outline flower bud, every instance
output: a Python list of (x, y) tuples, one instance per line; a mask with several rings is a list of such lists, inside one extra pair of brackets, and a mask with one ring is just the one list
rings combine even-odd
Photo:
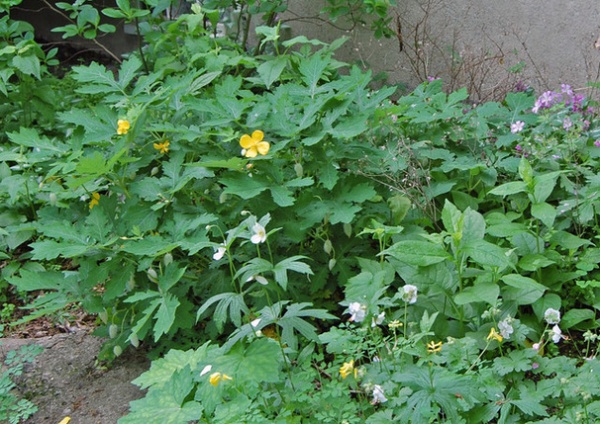
[(136, 348), (138, 348), (140, 343), (138, 335), (136, 333), (132, 333), (130, 336), (130, 344)]
[(303, 176), (303, 167), (300, 163), (296, 163), (294, 166), (294, 170), (296, 174), (297, 177), (300, 178)]
[(343, 230), (347, 237), (350, 237), (352, 234), (352, 225), (349, 223), (344, 223), (343, 226)]
[(324, 242), (323, 249), (328, 255), (331, 255), (333, 248), (332, 243), (330, 239), (328, 239)]
[(122, 353), (122, 349), (119, 345), (115, 345), (113, 349), (113, 352), (116, 357), (120, 356)]
[(127, 280), (126, 286), (128, 291), (133, 291), (135, 287), (135, 281), (133, 273), (128, 281)]
[(156, 283), (158, 282), (158, 276), (156, 272), (153, 268), (149, 268), (147, 271), (148, 278), (153, 282)]
[(49, 200), (51, 205), (56, 205), (57, 201), (57, 197), (56, 193), (53, 192), (49, 194)]
[(111, 339), (116, 337), (118, 333), (118, 326), (114, 324), (112, 324), (109, 326), (108, 333), (109, 331), (109, 336)]
[(159, 172), (159, 168), (157, 167), (153, 167), (151, 170), (151, 176), (155, 176)]
[(171, 253), (166, 253), (163, 258), (163, 263), (166, 267), (167, 266), (173, 262), (173, 257)]
[(329, 270), (331, 271), (336, 264), (337, 260), (333, 258), (329, 260), (328, 265)]

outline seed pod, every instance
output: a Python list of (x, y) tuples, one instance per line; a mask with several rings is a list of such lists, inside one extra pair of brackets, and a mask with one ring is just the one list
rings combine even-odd
[(133, 273), (128, 281), (127, 280), (126, 286), (128, 291), (133, 291), (135, 287), (135, 281)]
[(57, 201), (57, 197), (56, 193), (53, 193), (53, 192), (49, 194), (49, 200), (51, 205), (56, 205)]
[(323, 249), (329, 256), (332, 253), (333, 249), (332, 243), (330, 239), (328, 239), (324, 242)]
[(136, 333), (132, 333), (130, 336), (130, 341), (131, 345), (137, 348), (139, 347), (139, 343), (140, 343), (138, 335)]
[(109, 336), (111, 339), (116, 337), (118, 334), (118, 326), (114, 324), (110, 324), (108, 332), (109, 332)]
[(296, 174), (297, 177), (300, 178), (303, 176), (303, 167), (300, 163), (296, 163), (294, 166), (294, 170)]
[(349, 223), (344, 223), (343, 226), (343, 230), (347, 237), (350, 237), (352, 234), (352, 225)]
[(156, 272), (153, 268), (149, 268), (147, 271), (148, 278), (153, 282), (156, 283), (158, 282), (158, 276)]
[(219, 197), (219, 203), (222, 204), (226, 203), (228, 199), (228, 195), (225, 192), (221, 192), (220, 196)]
[(151, 171), (151, 176), (155, 176), (159, 171), (159, 168), (157, 167), (153, 167)]
[(336, 262), (337, 262), (335, 258), (333, 258), (329, 260), (328, 265), (329, 270), (331, 271), (336, 264)]
[(121, 355), (123, 351), (122, 352), (122, 348), (118, 345), (116, 345), (115, 347), (114, 345), (113, 352), (116, 357), (117, 357)]
[(166, 266), (173, 262), (173, 257), (171, 253), (166, 253), (163, 258), (163, 264)]

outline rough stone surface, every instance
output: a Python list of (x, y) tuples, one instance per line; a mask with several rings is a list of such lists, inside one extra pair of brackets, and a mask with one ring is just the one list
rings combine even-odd
[(97, 363), (96, 357), (102, 343), (101, 339), (81, 331), (74, 334), (61, 334), (35, 339), (0, 339), (0, 361), (3, 361), (7, 352), (18, 349), (23, 345), (35, 343), (43, 347), (44, 351), (37, 355), (34, 362), (25, 366), (24, 373), (16, 382), (19, 392), (39, 407), (38, 412), (28, 420), (26, 424), (58, 424), (66, 415), (71, 417), (71, 424), (114, 424), (129, 411), (129, 402), (142, 397), (144, 393), (130, 382), (149, 368), (149, 362), (142, 353), (129, 349), (109, 367), (103, 367)]

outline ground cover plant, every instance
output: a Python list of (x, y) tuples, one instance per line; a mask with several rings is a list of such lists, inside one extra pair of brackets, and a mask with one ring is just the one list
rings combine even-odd
[[(460, 422), (536, 423), (595, 422), (600, 415), (597, 315), (600, 304), (598, 230), (600, 133), (595, 105), (585, 94), (566, 85), (538, 95), (521, 84), (502, 101), (471, 105), (465, 89), (445, 94), (442, 80), (430, 79), (408, 94), (391, 85), (373, 89), (371, 73), (334, 59), (342, 40), (329, 44), (299, 36), (282, 41), (276, 12), (257, 2), (243, 2), (248, 14), (265, 13), (265, 25), (256, 27), (257, 45), (249, 48), (239, 31), (217, 37), (217, 25), (232, 13), (230, 2), (207, 2), (173, 19), (163, 19), (164, 4), (140, 9), (121, 1), (103, 14), (136, 23), (145, 43), (112, 70), (96, 63), (77, 66), (59, 80), (50, 73), (54, 53), (39, 48), (28, 25), (2, 18), (2, 106), (6, 111), (0, 153), (3, 278), (13, 290), (31, 296), (28, 320), (76, 304), (98, 316), (98, 333), (107, 338), (101, 356), (107, 360), (144, 343), (155, 359), (150, 369), (133, 382), (149, 391), (120, 423), (255, 422), (301, 423)], [(76, 3), (74, 24), (93, 32), (105, 30), (85, 3)]]

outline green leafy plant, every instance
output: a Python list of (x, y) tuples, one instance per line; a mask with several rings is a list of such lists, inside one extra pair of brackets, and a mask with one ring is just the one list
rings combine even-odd
[(35, 357), (43, 350), (39, 345), (26, 345), (17, 350), (12, 350), (7, 353), (3, 364), (5, 369), (0, 376), (0, 418), (6, 422), (12, 424), (17, 424), (26, 420), (30, 417), (37, 411), (37, 407), (30, 401), (24, 398), (19, 398), (14, 391), (16, 386), (14, 379), (22, 375), (24, 364), (33, 361)]

